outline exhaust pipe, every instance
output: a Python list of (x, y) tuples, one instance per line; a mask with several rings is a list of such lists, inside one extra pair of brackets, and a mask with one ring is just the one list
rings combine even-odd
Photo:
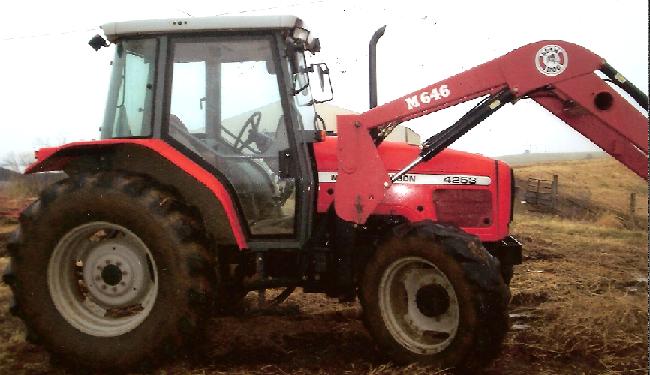
[(377, 107), (377, 94), (376, 61), (376, 46), (379, 40), (384, 34), (386, 28), (386, 24), (375, 31), (369, 43), (369, 105), (370, 109)]

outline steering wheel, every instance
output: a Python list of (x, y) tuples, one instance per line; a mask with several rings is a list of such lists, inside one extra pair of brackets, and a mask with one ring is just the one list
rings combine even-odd
[[(259, 133), (259, 126), (261, 118), (261, 112), (256, 111), (248, 118), (239, 132), (235, 140), (233, 147), (238, 151), (242, 151), (246, 147), (250, 145), (257, 137)], [(245, 140), (243, 138), (245, 130), (250, 126), (250, 129), (247, 136)]]

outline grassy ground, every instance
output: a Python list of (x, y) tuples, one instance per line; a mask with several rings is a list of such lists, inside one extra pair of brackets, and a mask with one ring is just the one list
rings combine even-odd
[(497, 156), (496, 159), (504, 161), (513, 166), (537, 165), (543, 163), (555, 163), (565, 161), (581, 160), (607, 157), (606, 153), (599, 151), (593, 152), (584, 152), (562, 153), (529, 153)]
[[(492, 375), (510, 373), (543, 374), (647, 374), (647, 321), (647, 262), (648, 234), (645, 229), (624, 227), (598, 220), (569, 218), (560, 211), (553, 214), (527, 211), (525, 206), (519, 206), (511, 230), (524, 244), (524, 264), (516, 268), (512, 283), (511, 320), (512, 326), (501, 355), (484, 373)], [(208, 340), (192, 350), (193, 356), (165, 365), (155, 374), (437, 374), (438, 370), (421, 366), (397, 367), (387, 362), (376, 348), (360, 320), (360, 306), (356, 303), (340, 304), (324, 297), (296, 292), (279, 310), (260, 312), (252, 309), (236, 317), (213, 317), (207, 326)], [(0, 284), (0, 374), (66, 373), (51, 366), (46, 351), (24, 342), (22, 323), (7, 313), (10, 297), (8, 288)], [(586, 175), (598, 176), (598, 170), (607, 169), (607, 176), (622, 174), (620, 185), (612, 184), (606, 189), (599, 181), (577, 175), (573, 178), (564, 177), (564, 162), (537, 169), (517, 169), (518, 176), (529, 172), (531, 177), (546, 173), (560, 173), (560, 183), (566, 181), (564, 193), (584, 182), (590, 190), (594, 205), (611, 207), (613, 212), (626, 204), (617, 195), (627, 196), (628, 189), (643, 185), (643, 181), (612, 161), (598, 160), (583, 161), (580, 167)], [(0, 258), (0, 269), (8, 261)], [(639, 200), (647, 199), (644, 190)]]
[(592, 210), (599, 214), (607, 214), (626, 215), (629, 211), (629, 201), (630, 193), (636, 193), (637, 210), (636, 214), (641, 218), (647, 218), (648, 208), (648, 202), (647, 197), (648, 187), (646, 182), (636, 176), (633, 172), (622, 166), (611, 157), (602, 157), (593, 159), (557, 162), (515, 167), (515, 175), (518, 180), (518, 185), (525, 187), (525, 181), (530, 177), (540, 179), (552, 180), (554, 174), (559, 176), (558, 190), (564, 207), (560, 207), (561, 213), (568, 213), (568, 205), (582, 205), (583, 211)]
[(519, 349), (530, 356), (532, 364), (565, 363), (569, 370), (562, 373), (577, 373), (581, 371), (592, 373), (647, 373), (647, 231), (612, 228), (597, 226), (592, 223), (549, 218), (545, 216), (528, 214), (518, 216), (512, 230), (523, 242), (526, 250), (524, 264), (518, 268), (512, 283), (513, 299), (511, 305), (514, 328), (508, 339), (507, 352)]

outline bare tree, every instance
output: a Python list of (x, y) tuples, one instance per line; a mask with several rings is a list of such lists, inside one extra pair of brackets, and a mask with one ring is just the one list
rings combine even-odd
[(21, 173), (27, 166), (35, 161), (34, 154), (29, 152), (15, 153), (17, 152), (9, 152), (3, 156), (0, 160), (0, 166), (6, 168), (15, 172)]
[(23, 175), (25, 168), (35, 161), (34, 154), (29, 152), (19, 153), (11, 152), (4, 155), (0, 160), (0, 166), (17, 173), (10, 176), (4, 188), (4, 193), (15, 198), (25, 198), (36, 197), (38, 193), (50, 184), (64, 177), (61, 173), (41, 173), (34, 175)]

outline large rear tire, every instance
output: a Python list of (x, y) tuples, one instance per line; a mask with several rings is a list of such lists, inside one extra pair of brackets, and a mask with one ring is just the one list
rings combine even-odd
[(444, 368), (457, 368), (463, 370), (472, 370), (484, 366), (497, 355), (508, 328), (507, 308), (509, 292), (500, 274), (498, 261), (485, 250), (478, 239), (454, 227), (424, 221), (400, 225), (394, 229), (393, 236), (380, 246), (365, 268), (360, 287), (360, 297), (363, 308), (365, 324), (380, 347), (391, 359), (400, 364), (418, 362), (435, 365)]
[(208, 251), (200, 220), (174, 194), (147, 178), (124, 173), (103, 172), (73, 176), (44, 190), (39, 199), (21, 214), (19, 227), (9, 243), (11, 262), (3, 278), (13, 291), (15, 302), (12, 312), (23, 320), (28, 330), (28, 339), (41, 343), (61, 363), (69, 367), (106, 371), (123, 370), (152, 365), (164, 358), (172, 357), (181, 346), (193, 338), (209, 310), (215, 278), (215, 261)]

